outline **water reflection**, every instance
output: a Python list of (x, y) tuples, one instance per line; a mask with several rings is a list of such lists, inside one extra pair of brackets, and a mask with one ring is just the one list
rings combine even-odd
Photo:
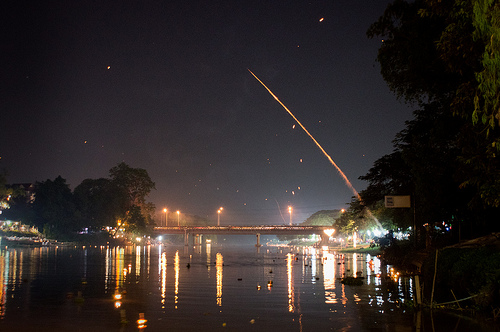
[(207, 243), (206, 246), (206, 262), (208, 277), (210, 277), (211, 263), (211, 243)]
[(136, 277), (138, 277), (140, 276), (141, 258), (141, 247), (139, 246), (136, 247), (135, 260), (135, 273)]
[(108, 290), (108, 289), (113, 291), (113, 293), (120, 292), (124, 285), (124, 280), (126, 275), (128, 271), (125, 267), (124, 254), (125, 256), (125, 249), (122, 247), (116, 247), (112, 248), (108, 247), (106, 250), (105, 268), (106, 272), (105, 283), (105, 289)]
[(177, 307), (179, 296), (178, 298), (179, 290), (179, 273), (180, 269), (179, 260), (179, 253), (180, 252), (176, 251), (174, 259), (175, 282), (174, 285), (175, 288), (174, 293), (174, 304), (175, 304), (174, 308), (177, 309), (178, 309), (178, 305)]
[(287, 278), (288, 284), (287, 282), (288, 290), (288, 311), (293, 313), (295, 309), (294, 304), (294, 297), (293, 276), (293, 256), (290, 252), (287, 255)]
[(0, 254), (0, 319), (2, 319), (5, 314), (7, 289), (8, 271), (9, 271), (8, 266), (8, 258), (9, 254), (7, 251), (5, 255), (4, 256), (3, 251), (1, 256)]
[(166, 252), (162, 252), (160, 246), (159, 253), (161, 254), (159, 272), (160, 270), (161, 290), (161, 309), (165, 309), (166, 294), (167, 278), (167, 263)]
[[(136, 331), (138, 317), (146, 317), (148, 331), (181, 331), (218, 330), (225, 322), (229, 330), (249, 331), (249, 324), (260, 331), (277, 330), (305, 331), (318, 330), (397, 330), (411, 327), (414, 323), (413, 313), (405, 311), (402, 303), (413, 299), (413, 279), (397, 277), (397, 272), (381, 264), (377, 257), (333, 252), (311, 248), (272, 248), (261, 251), (234, 249), (208, 244), (195, 250), (169, 246), (152, 246), (85, 248), (46, 248), (0, 249), (0, 330), (32, 331), (79, 330)], [(341, 278), (347, 275), (364, 277), (363, 286), (347, 286), (340, 283)], [(422, 326), (433, 320), (424, 312), (421, 319)], [(259, 285), (271, 282), (270, 290), (260, 290)], [(436, 331), (446, 331), (446, 324), (436, 324)], [(439, 320), (451, 321), (440, 314)], [(216, 252), (215, 261), (211, 257), (211, 252)], [(37, 317), (36, 322), (26, 317)]]
[(218, 306), (222, 306), (222, 289), (223, 283), (222, 285), (223, 275), (223, 257), (221, 253), (217, 253), (216, 256), (216, 302)]
[(335, 304), (337, 303), (335, 290), (336, 286), (335, 279), (335, 269), (336, 265), (335, 256), (327, 251), (323, 251), (323, 279), (325, 294), (325, 303), (330, 304)]

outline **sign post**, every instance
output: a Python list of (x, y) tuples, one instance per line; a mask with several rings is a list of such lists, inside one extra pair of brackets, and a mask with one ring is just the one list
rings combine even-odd
[[(401, 195), (399, 196), (385, 196), (385, 207), (388, 208), (411, 208), (411, 199), (410, 195)], [(417, 238), (416, 216), (415, 215), (415, 205), (413, 206), (414, 210), (414, 244), (416, 248), (418, 243)]]

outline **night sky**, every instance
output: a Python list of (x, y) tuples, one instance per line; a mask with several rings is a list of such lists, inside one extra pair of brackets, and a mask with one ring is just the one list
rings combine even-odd
[(9, 183), (44, 181), (61, 175), (73, 189), (86, 178), (108, 177), (109, 169), (123, 161), (132, 167), (145, 168), (157, 186), (148, 199), (156, 204), (158, 217), (163, 208), (217, 220), (217, 209), (222, 206), (221, 224), (281, 224), (289, 222), (288, 205), (293, 206), (293, 222), (301, 222), (317, 210), (345, 208), (353, 195), (338, 173), (312, 141), (287, 113), (247, 70), (254, 72), (298, 118), (330, 155), (359, 191), (368, 185), (357, 178), (367, 173), (375, 160), (392, 151), (392, 140), (411, 116), (411, 109), (397, 101), (382, 79), (376, 57), (381, 41), (366, 38), (366, 30), (383, 12), (389, 1), (362, 0), (322, 1), (128, 1), (55, 1), (5, 1), (0, 7), (1, 42), (0, 85), (0, 168), (7, 170)]

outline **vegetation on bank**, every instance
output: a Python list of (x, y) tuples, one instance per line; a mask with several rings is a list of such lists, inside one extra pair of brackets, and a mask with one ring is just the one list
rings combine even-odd
[(13, 237), (25, 237), (27, 238), (40, 237), (41, 234), (37, 232), (22, 231), (14, 230), (1, 230), (0, 228), (0, 236)]
[(345, 253), (353, 253), (366, 254), (370, 254), (371, 256), (375, 256), (379, 255), (383, 252), (382, 251), (380, 247), (375, 247), (363, 246), (365, 247), (337, 249), (337, 251)]
[(424, 284), (429, 286), (434, 284), (434, 293), (432, 293), (432, 287), (425, 286), (424, 291), (424, 298), (428, 299), (433, 298), (435, 304), (445, 303), (454, 304), (455, 299), (460, 299), (471, 298), (465, 302), (462, 302), (461, 306), (484, 311), (489, 311), (495, 308), (500, 308), (500, 253), (497, 247), (482, 247), (480, 248), (447, 248), (437, 251), (437, 265), (435, 253), (431, 253), (424, 262), (422, 269), (422, 275)]
[(419, 274), (422, 292), (422, 305), (436, 308), (457, 309), (462, 310), (466, 309), (472, 312), (482, 312), (495, 319), (499, 316), (500, 310), (500, 239), (493, 242), (485, 240), (495, 235), (474, 239), (475, 246), (468, 245), (470, 241), (463, 244), (441, 248), (430, 248), (426, 250), (416, 250), (413, 244), (408, 241), (397, 241), (382, 250), (381, 258), (385, 263), (393, 265), (404, 274)]
[(154, 183), (150, 178), (146, 170), (138, 168), (132, 168), (123, 162), (110, 169), (109, 178), (91, 179), (85, 179), (72, 192), (65, 179), (59, 176), (55, 179), (35, 183), (34, 192), (30, 193), (17, 190), (17, 186), (6, 186), (5, 174), (0, 175), (0, 199), (2, 203), (3, 217), (34, 226), (47, 238), (71, 241), (81, 238), (104, 238), (108, 232), (115, 236), (119, 230), (140, 235), (147, 233), (147, 226), (153, 224), (154, 205), (145, 200), (154, 187)]

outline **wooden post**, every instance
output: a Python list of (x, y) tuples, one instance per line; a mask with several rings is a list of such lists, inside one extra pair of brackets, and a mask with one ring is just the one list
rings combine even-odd
[(435, 269), (433, 278), (433, 282), (431, 294), (431, 303), (430, 305), (432, 310), (433, 307), (433, 299), (435, 287), (435, 282), (437, 271), (437, 267), (438, 253), (438, 249), (436, 249), (435, 265)]
[(415, 275), (415, 284), (416, 300), (416, 304), (419, 308), (420, 307), (422, 303), (421, 294), (422, 296), (421, 288), (420, 284), (419, 275)]
[(256, 235), (257, 243), (255, 245), (256, 247), (260, 247), (261, 246), (260, 241), (260, 233), (257, 233)]
[(454, 298), (456, 303), (460, 309), (462, 309), (453, 291), (454, 290), (450, 290)]

